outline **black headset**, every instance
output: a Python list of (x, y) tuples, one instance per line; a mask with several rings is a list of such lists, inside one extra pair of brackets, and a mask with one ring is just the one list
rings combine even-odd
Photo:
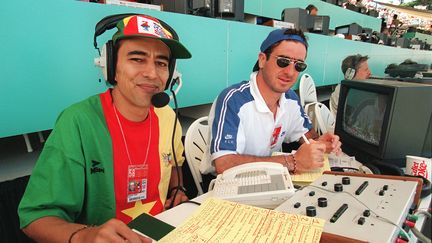
[(361, 60), (362, 60), (363, 57), (360, 55), (355, 55), (347, 69), (344, 74), (345, 79), (350, 80), (351, 80), (355, 77), (356, 73), (357, 70)]
[[(103, 69), (104, 77), (109, 84), (114, 85), (117, 83), (115, 79), (116, 60), (117, 50), (118, 47), (114, 46), (113, 40), (110, 40), (106, 43), (104, 45), (101, 52), (97, 44), (97, 37), (101, 35), (106, 31), (112, 29), (116, 26), (119, 21), (127, 17), (137, 15), (142, 15), (144, 14), (130, 13), (126, 14), (118, 14), (112, 15), (105, 17), (97, 23), (95, 27), (94, 42), (94, 47), (98, 50), (100, 57), (95, 59), (95, 63)], [(171, 57), (168, 65), (169, 71), (169, 76), (166, 85), (165, 90), (169, 88), (171, 84), (173, 75), (176, 67), (176, 59)], [(163, 28), (167, 29), (172, 35), (174, 40), (179, 41), (179, 37), (172, 27), (160, 19), (154, 18), (159, 21)]]

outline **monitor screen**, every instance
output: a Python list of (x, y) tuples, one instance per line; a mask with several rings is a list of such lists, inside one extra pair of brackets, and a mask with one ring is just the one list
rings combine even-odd
[(307, 29), (309, 32), (327, 35), (329, 31), (329, 24), (330, 20), (329, 16), (311, 16), (309, 15), (307, 19), (308, 23), (307, 24)]
[(349, 26), (344, 27), (336, 28), (335, 33), (336, 34), (348, 34), (349, 32)]
[(343, 108), (344, 110), (344, 114), (342, 122), (342, 129), (349, 134), (370, 144), (378, 146), (380, 142), (381, 131), (383, 126), (383, 120), (387, 105), (387, 95), (373, 92), (356, 89), (349, 89), (346, 97), (346, 101)]

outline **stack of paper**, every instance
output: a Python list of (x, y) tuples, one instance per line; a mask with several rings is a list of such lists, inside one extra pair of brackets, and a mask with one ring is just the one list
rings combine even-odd
[(210, 198), (205, 201), (192, 216), (188, 218), (185, 222), (167, 235), (158, 242), (164, 243), (201, 242), (295, 242), (319, 242), (323, 229), (325, 220), (317, 218), (313, 218), (301, 215), (292, 214), (240, 204), (214, 198)]

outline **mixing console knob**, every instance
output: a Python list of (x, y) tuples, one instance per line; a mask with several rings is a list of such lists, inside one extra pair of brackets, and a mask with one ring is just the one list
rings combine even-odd
[(339, 192), (343, 191), (343, 185), (339, 183), (335, 183), (337, 184), (334, 184), (334, 191)]
[(318, 206), (321, 207), (327, 207), (327, 198), (323, 197), (319, 197), (321, 198), (318, 198)]
[(306, 215), (310, 217), (312, 217), (316, 216), (316, 208), (313, 206), (310, 206), (306, 207)]
[(363, 212), (363, 216), (368, 217), (370, 216), (370, 210), (366, 210)]
[(350, 183), (350, 178), (348, 177), (343, 177), (342, 180), (342, 184), (345, 185), (349, 185)]

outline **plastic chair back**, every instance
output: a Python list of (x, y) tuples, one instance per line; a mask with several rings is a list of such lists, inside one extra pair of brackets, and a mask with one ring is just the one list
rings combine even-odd
[(300, 80), (299, 86), (299, 90), (300, 102), (303, 108), (307, 103), (309, 103), (318, 102), (316, 90), (316, 87), (313, 79), (309, 74), (305, 73), (306, 74), (303, 74)]
[(334, 132), (335, 124), (335, 120), (334, 116), (331, 112), (328, 107), (321, 103), (317, 103), (316, 105), (315, 103), (315, 115), (318, 122), (319, 132), (319, 134), (323, 134), (329, 132), (333, 133)]
[(208, 136), (208, 116), (197, 119), (193, 122), (188, 129), (185, 136), (185, 153), (186, 159), (190, 168), (194, 181), (198, 191), (198, 195), (203, 194), (202, 183), (202, 176), (199, 169), (204, 153), (207, 148), (209, 139)]

